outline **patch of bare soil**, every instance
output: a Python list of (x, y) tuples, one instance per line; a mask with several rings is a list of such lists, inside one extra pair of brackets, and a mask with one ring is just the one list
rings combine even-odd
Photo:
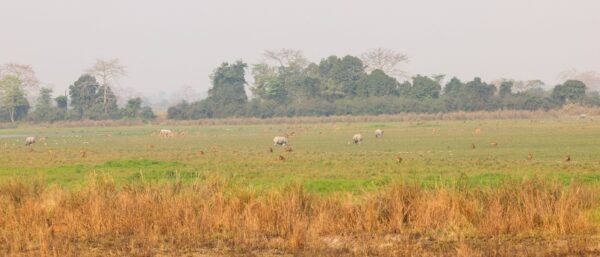
[[(165, 257), (169, 256), (202, 257), (217, 257), (228, 256), (251, 257), (274, 257), (345, 256), (427, 256), (459, 256), (463, 257), (478, 256), (494, 256), (498, 257), (511, 256), (533, 256), (537, 257), (556, 256), (600, 256), (600, 238), (594, 237), (575, 237), (549, 238), (528, 237), (512, 238), (495, 238), (491, 237), (463, 238), (456, 240), (439, 240), (427, 236), (413, 235), (365, 235), (352, 237), (332, 236), (321, 237), (319, 241), (312, 242), (303, 249), (292, 252), (287, 252), (275, 249), (232, 249), (221, 246), (207, 246), (196, 248), (176, 248), (166, 245), (157, 249), (146, 249), (125, 243), (83, 245), (74, 244), (70, 252), (61, 256), (82, 256), (86, 257), (107, 256), (148, 256)], [(39, 256), (38, 251), (23, 252), (19, 256)]]

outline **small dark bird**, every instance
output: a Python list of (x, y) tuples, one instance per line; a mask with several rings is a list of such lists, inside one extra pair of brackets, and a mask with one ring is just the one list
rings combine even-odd
[(471, 149), (475, 149), (476, 147), (474, 143), (471, 144)]
[(571, 159), (570, 155), (567, 155), (565, 159), (566, 162), (570, 162), (571, 160)]
[(270, 154), (271, 153), (273, 153), (273, 148), (271, 146), (269, 149)]
[(278, 157), (279, 162), (280, 161), (285, 161), (286, 159), (284, 156), (280, 155)]
[(527, 160), (532, 160), (533, 157), (531, 153), (529, 153), (527, 157)]
[(200, 156), (204, 155), (204, 151), (203, 150), (199, 150), (198, 153)]
[(400, 163), (404, 160), (399, 156), (397, 156), (396, 159), (397, 162)]

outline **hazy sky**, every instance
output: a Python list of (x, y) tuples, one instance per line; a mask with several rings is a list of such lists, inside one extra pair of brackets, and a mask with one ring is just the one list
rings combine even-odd
[(402, 68), (413, 74), (445, 74), (465, 79), (480, 76), (487, 81), (503, 78), (526, 79), (540, 79), (550, 84), (558, 83), (558, 72), (571, 69), (600, 71), (600, 1), (592, 0), (481, 0), (397, 1), (308, 0), (300, 1), (270, 0), (207, 1), (46, 0), (0, 0), (0, 63), (14, 62), (32, 65), (43, 83), (52, 84), (57, 91), (62, 91), (99, 58), (118, 58), (128, 67), (129, 75), (121, 85), (149, 95), (177, 90), (183, 86), (191, 86), (204, 93), (210, 85), (209, 75), (221, 62), (239, 59), (252, 63), (260, 61), (263, 50), (286, 48), (302, 49), (312, 62), (329, 55), (359, 54), (374, 47), (389, 48), (408, 54), (412, 61)]

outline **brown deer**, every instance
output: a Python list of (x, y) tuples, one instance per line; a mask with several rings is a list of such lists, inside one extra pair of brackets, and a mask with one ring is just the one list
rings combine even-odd
[(82, 149), (81, 151), (80, 149), (80, 155), (82, 158), (86, 158), (87, 156), (87, 151)]
[(400, 163), (403, 161), (402, 157), (401, 156), (397, 156), (396, 159), (397, 162)]
[(527, 160), (529, 160), (529, 161), (533, 159), (533, 155), (530, 153), (528, 153)]

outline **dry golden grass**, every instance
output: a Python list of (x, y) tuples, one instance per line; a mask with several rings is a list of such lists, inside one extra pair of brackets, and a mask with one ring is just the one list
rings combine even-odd
[[(496, 187), (471, 188), (458, 185), (454, 187), (426, 188), (415, 185), (394, 184), (377, 191), (358, 195), (346, 194), (323, 195), (308, 193), (299, 186), (290, 186), (283, 190), (271, 190), (260, 192), (236, 189), (221, 179), (213, 179), (186, 184), (180, 182), (165, 184), (126, 185), (118, 189), (109, 178), (93, 178), (87, 187), (69, 190), (54, 186), (46, 189), (43, 182), (26, 185), (16, 180), (0, 185), (0, 255), (13, 256), (169, 256), (177, 255), (200, 256), (202, 252), (219, 253), (264, 253), (277, 254), (294, 253), (299, 256), (371, 256), (375, 255), (396, 256), (409, 255), (432, 256), (522, 256), (530, 246), (548, 253), (579, 253), (590, 254), (597, 250), (585, 243), (596, 230), (585, 211), (596, 208), (598, 189), (574, 184), (567, 187), (557, 183), (534, 181), (508, 182)], [(497, 243), (504, 237), (511, 239), (502, 244)], [(519, 248), (519, 239), (526, 243), (523, 249)], [(561, 238), (571, 238), (561, 245)], [(536, 240), (527, 242), (532, 236)]]

